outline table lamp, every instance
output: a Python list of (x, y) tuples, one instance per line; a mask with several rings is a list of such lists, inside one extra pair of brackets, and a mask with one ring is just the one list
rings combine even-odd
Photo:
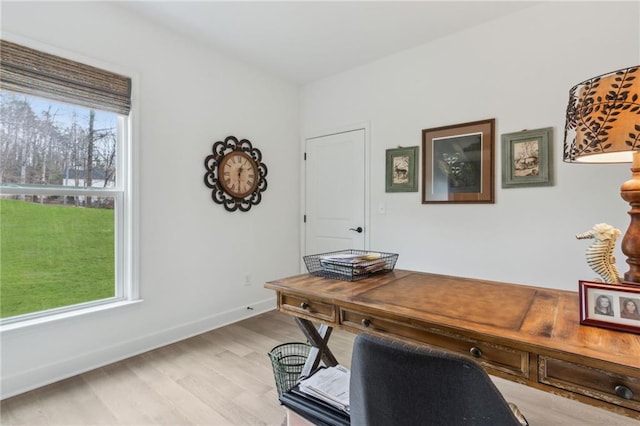
[(627, 259), (629, 271), (624, 274), (624, 283), (640, 285), (640, 153), (640, 78), (640, 66), (634, 66), (595, 77), (578, 84), (570, 89), (566, 118), (564, 148), (563, 158), (565, 162), (590, 163), (614, 163), (631, 162), (632, 178), (621, 185), (621, 197), (630, 204), (630, 224), (623, 238), (621, 248)]

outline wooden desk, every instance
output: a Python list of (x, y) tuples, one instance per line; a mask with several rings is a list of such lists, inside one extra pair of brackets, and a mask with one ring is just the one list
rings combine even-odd
[[(357, 333), (366, 332), (411, 340), (465, 354), (479, 362), (490, 374), (640, 419), (640, 335), (580, 325), (578, 293), (572, 292), (400, 270), (375, 276), (360, 281), (348, 282), (327, 279), (306, 274), (269, 282), (264, 287), (277, 291), (278, 310), (291, 315), (314, 345), (306, 369), (310, 369), (322, 359), (329, 366), (337, 363), (327, 344), (333, 327), (338, 327)], [(321, 323), (317, 329), (312, 322)]]

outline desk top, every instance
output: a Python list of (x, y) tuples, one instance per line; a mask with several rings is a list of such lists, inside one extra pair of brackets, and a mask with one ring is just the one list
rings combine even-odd
[(558, 351), (640, 369), (640, 335), (589, 326), (580, 325), (579, 298), (575, 292), (402, 270), (395, 270), (390, 273), (375, 275), (363, 280), (352, 282), (332, 280), (305, 274), (269, 282), (264, 287), (280, 292), (323, 301), (340, 307), (356, 309), (397, 317), (409, 322), (413, 320), (480, 334), (485, 338), (506, 339), (519, 345), (534, 348), (537, 353)]

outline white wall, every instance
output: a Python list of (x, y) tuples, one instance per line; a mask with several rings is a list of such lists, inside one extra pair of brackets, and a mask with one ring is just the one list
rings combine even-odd
[[(51, 381), (269, 309), (275, 305), (273, 292), (263, 289), (263, 282), (297, 273), (299, 253), (298, 209), (290, 207), (299, 195), (297, 179), (292, 179), (290, 164), (299, 161), (297, 145), (299, 124), (298, 87), (216, 54), (210, 50), (145, 23), (117, 7), (99, 2), (35, 3), (2, 2), (2, 33), (74, 56), (87, 58), (125, 71), (134, 77), (135, 141), (139, 155), (137, 167), (140, 252), (138, 267), (142, 303), (38, 326), (2, 332), (2, 394), (3, 398)], [(204, 161), (214, 142), (230, 135), (248, 139), (261, 150), (268, 169), (268, 186), (261, 203), (246, 213), (229, 213), (211, 200), (210, 191), (203, 183)], [(247, 272), (253, 284), (244, 286)]]
[[(545, 2), (519, 13), (305, 86), (301, 95), (302, 138), (316, 136), (325, 130), (352, 123), (368, 121), (371, 127), (371, 249), (400, 253), (397, 267), (432, 272), (572, 290), (577, 290), (577, 280), (597, 277), (586, 264), (583, 254), (592, 240), (576, 240), (575, 234), (586, 231), (597, 223), (606, 222), (625, 231), (628, 224), (627, 205), (619, 196), (619, 186), (630, 177), (629, 165), (579, 165), (562, 163), (562, 152), (565, 110), (570, 87), (588, 78), (624, 67), (640, 64), (639, 2)], [(447, 205), (421, 204), (421, 193), (385, 193), (385, 149), (421, 145), (421, 129), (496, 118), (495, 157), (496, 195), (494, 204), (455, 204)], [(500, 134), (535, 128), (553, 127), (554, 187), (501, 189)], [(628, 270), (618, 249), (618, 263), (622, 273)], [(381, 204), (386, 206), (386, 215), (377, 213)]]

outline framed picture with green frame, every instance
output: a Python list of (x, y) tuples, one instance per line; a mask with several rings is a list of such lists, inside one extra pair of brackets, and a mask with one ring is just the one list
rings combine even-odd
[(386, 150), (386, 177), (385, 192), (418, 192), (418, 165), (417, 161), (419, 148), (417, 145), (413, 147), (403, 147)]
[(508, 188), (543, 186), (553, 186), (553, 151), (552, 147), (553, 131), (551, 127), (532, 130), (525, 130), (518, 132), (502, 134), (502, 188)]

